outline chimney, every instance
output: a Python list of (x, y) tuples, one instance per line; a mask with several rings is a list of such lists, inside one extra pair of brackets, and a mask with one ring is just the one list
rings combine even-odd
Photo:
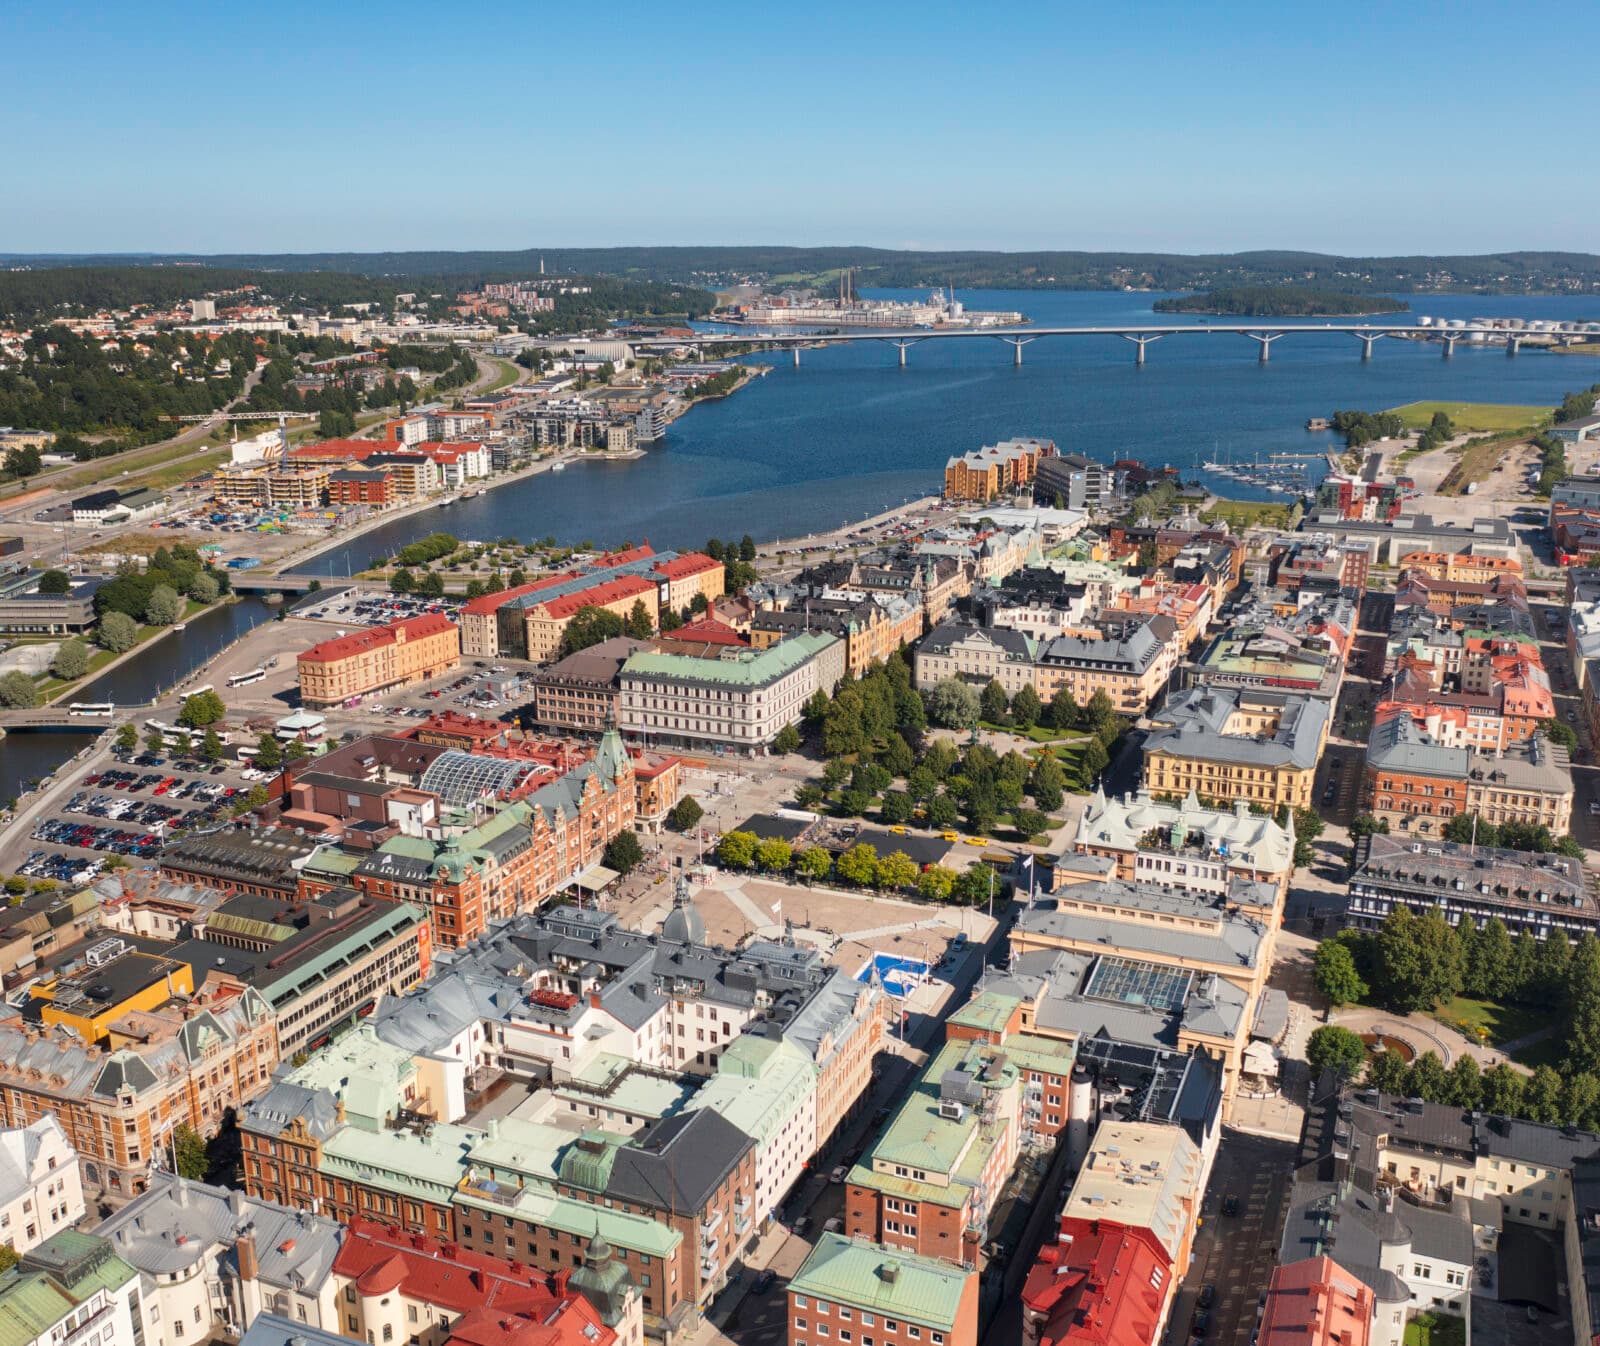
[(336, 1119), (339, 1124), (344, 1124), (346, 1120), (346, 1113), (345, 1104), (342, 1098), (336, 1098), (335, 1105)]
[(236, 1239), (235, 1248), (240, 1286), (240, 1306), (242, 1318), (245, 1323), (252, 1322), (264, 1309), (259, 1277), (259, 1260), (253, 1234), (245, 1234)]

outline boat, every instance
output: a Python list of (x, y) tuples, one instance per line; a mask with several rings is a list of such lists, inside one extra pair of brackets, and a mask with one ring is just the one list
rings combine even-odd
[(560, 472), (565, 470), (566, 464), (564, 461), (559, 461), (552, 465), (552, 472)]
[(181, 632), (187, 629), (186, 628), (187, 622), (177, 622), (172, 629), (176, 632)]

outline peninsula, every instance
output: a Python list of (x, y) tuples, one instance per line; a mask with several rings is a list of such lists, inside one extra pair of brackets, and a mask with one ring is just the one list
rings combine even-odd
[(1184, 313), (1252, 317), (1334, 317), (1363, 316), (1410, 311), (1408, 303), (1385, 295), (1348, 293), (1289, 286), (1237, 286), (1213, 289), (1207, 292), (1157, 300), (1152, 309), (1158, 313)]

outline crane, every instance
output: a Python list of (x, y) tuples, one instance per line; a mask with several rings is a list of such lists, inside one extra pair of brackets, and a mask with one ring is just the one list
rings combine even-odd
[(163, 415), (159, 419), (172, 422), (205, 423), (217, 421), (249, 421), (277, 419), (280, 431), (280, 462), (287, 466), (289, 451), (287, 420), (291, 418), (303, 419), (319, 417), (320, 411), (290, 411), (276, 410), (249, 412), (216, 412), (199, 415)]

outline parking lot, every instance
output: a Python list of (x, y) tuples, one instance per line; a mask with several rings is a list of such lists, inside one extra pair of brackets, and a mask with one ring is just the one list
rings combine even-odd
[(413, 595), (392, 594), (373, 589), (350, 588), (327, 594), (326, 598), (300, 605), (294, 614), (299, 617), (315, 620), (366, 626), (377, 625), (428, 613), (445, 614), (454, 618), (460, 602)]

